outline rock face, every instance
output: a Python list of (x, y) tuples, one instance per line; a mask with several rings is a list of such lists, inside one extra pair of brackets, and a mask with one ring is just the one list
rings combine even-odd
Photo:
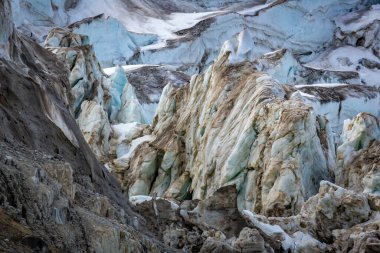
[(166, 248), (145, 235), (143, 227), (138, 233), (132, 225), (134, 214), (118, 183), (96, 159), (86, 142), (70, 111), (69, 94), (70, 85), (65, 70), (65, 66), (57, 60), (55, 56), (35, 43), (13, 31), (11, 23), (3, 10), (9, 8), (9, 0), (0, 1), (1, 10), (0, 15), (1, 45), (8, 49), (8, 54), (0, 54), (0, 116), (1, 120), (0, 145), (0, 197), (1, 201), (0, 224), (0, 246), (3, 252), (118, 252), (160, 251)]
[(2, 30), (1, 34), (0, 35), (0, 55), (3, 57), (7, 57), (9, 54), (10, 49), (9, 40), (10, 40), (12, 35), (13, 35), (13, 28), (12, 17), (10, 13), (11, 8), (10, 3), (9, 1), (3, 1), (0, 3), (1, 9), (2, 9), (4, 13), (0, 16), (0, 23)]
[(231, 186), (227, 186), (220, 189), (208, 198), (202, 201), (185, 201), (179, 206), (174, 203), (164, 199), (158, 198), (156, 199), (143, 196), (131, 197), (137, 211), (152, 222), (149, 223), (161, 228), (158, 237), (162, 237), (167, 244), (187, 252), (271, 252), (275, 250), (281, 249), (277, 242), (266, 235), (264, 230), (262, 230), (250, 222), (237, 208), (237, 192), (235, 187)]
[(360, 223), (365, 222), (369, 220), (373, 210), (371, 209), (367, 195), (353, 192), (327, 182), (321, 182), (321, 186), (318, 195), (312, 197), (306, 202), (300, 214), (303, 219), (307, 221), (308, 228), (312, 230), (318, 237), (327, 242), (331, 242), (334, 230), (337, 229), (348, 228)]
[[(157, 237), (162, 237), (165, 243), (183, 251), (210, 252), (348, 252), (350, 248), (360, 251), (365, 250), (376, 252), (379, 248), (378, 237), (378, 219), (379, 203), (374, 203), (374, 196), (363, 193), (356, 193), (322, 180), (318, 194), (309, 199), (303, 206), (299, 215), (290, 217), (268, 217), (257, 215), (247, 210), (237, 211), (237, 192), (235, 187), (231, 186), (222, 187), (209, 197), (201, 201), (184, 201), (180, 206), (166, 199), (144, 196), (130, 197), (138, 212), (146, 217), (154, 227), (160, 227)], [(183, 226), (182, 219), (188, 226)]]

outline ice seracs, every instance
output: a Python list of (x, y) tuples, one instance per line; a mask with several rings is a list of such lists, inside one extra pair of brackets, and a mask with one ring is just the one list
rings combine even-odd
[[(150, 144), (145, 143), (139, 147), (122, 163), (112, 165), (131, 194), (156, 193), (160, 196), (180, 199), (190, 193), (194, 199), (204, 199), (221, 187), (234, 184), (238, 190), (238, 203), (240, 208), (271, 216), (287, 216), (296, 214), (307, 199), (317, 193), (320, 180), (335, 180), (337, 171), (337, 162), (336, 145), (340, 140), (344, 120), (354, 118), (360, 111), (379, 115), (379, 88), (361, 85), (333, 84), (282, 85), (270, 76), (257, 71), (260, 68), (276, 76), (281, 80), (286, 80), (281, 74), (293, 64), (282, 65), (284, 57), (288, 57), (299, 68), (293, 76), (298, 77), (298, 81), (307, 80), (306, 75), (300, 73), (307, 70), (285, 50), (267, 54), (252, 62), (243, 61), (235, 64), (230, 61), (231, 51), (223, 51), (217, 60), (204, 74), (193, 76), (190, 86), (178, 88), (169, 85), (164, 89), (153, 125), (153, 138)], [(143, 174), (139, 172), (141, 168), (145, 168)], [(132, 176), (135, 180), (126, 180)]]
[(344, 46), (335, 49), (329, 50), (323, 54), (313, 61), (307, 64), (308, 67), (316, 69), (324, 69), (332, 71), (344, 71), (357, 72), (360, 77), (361, 83), (365, 85), (375, 86), (379, 87), (379, 81), (378, 81), (380, 61), (378, 56), (374, 55), (372, 50), (361, 47)]
[(362, 191), (379, 194), (380, 185), (379, 182), (379, 169), (378, 162), (376, 157), (379, 150), (380, 131), (378, 118), (372, 115), (365, 113), (361, 113), (351, 120), (346, 120), (344, 126), (339, 145), (337, 149), (337, 168), (335, 171), (335, 179), (338, 184), (344, 187), (358, 191)]
[(68, 29), (55, 28), (50, 32), (45, 42), (45, 47), (56, 55), (66, 66), (69, 74), (72, 110), (77, 119), (86, 139), (99, 159), (105, 162), (115, 154), (115, 149), (119, 150), (119, 156), (124, 148), (117, 148), (124, 140), (120, 140), (117, 133), (113, 134), (112, 125), (126, 126), (127, 123), (134, 123), (147, 124), (152, 122), (157, 107), (158, 101), (164, 86), (170, 83), (176, 87), (188, 84), (189, 78), (184, 74), (164, 66), (120, 66), (109, 69), (104, 72), (99, 63), (87, 36), (73, 33)]
[[(129, 123), (135, 122), (144, 123), (148, 123), (150, 119), (147, 118), (144, 112), (144, 110), (137, 98), (135, 93), (134, 88), (131, 84), (127, 83), (122, 93), (121, 102), (121, 108), (118, 112), (117, 119), (118, 122)], [(125, 75), (124, 71), (122, 75)]]
[[(204, 70), (216, 59), (224, 42), (236, 36), (240, 42), (234, 46), (237, 54), (247, 54), (255, 58), (271, 51), (286, 48), (304, 63), (310, 62), (329, 47), (337, 45), (339, 40), (345, 41), (350, 31), (346, 28), (364, 30), (370, 24), (371, 30), (362, 32), (373, 38), (366, 40), (366, 48), (370, 43), (376, 51), (375, 39), (377, 35), (376, 18), (379, 8), (375, 5), (370, 8), (370, 2), (365, 0), (354, 2), (347, 0), (335, 0), (331, 2), (316, 1), (311, 4), (307, 1), (287, 1), (253, 2), (233, 4), (229, 1), (221, 3), (207, 3), (196, 1), (171, 1), (162, 6), (162, 2), (148, 3), (139, 1), (127, 2), (119, 0), (95, 1), (81, 0), (77, 2), (67, 1), (57, 1), (53, 4), (49, 3), (45, 9), (34, 16), (22, 15), (25, 20), (19, 23), (26, 33), (28, 29), (40, 35), (49, 24), (62, 26), (74, 23), (70, 27), (73, 32), (88, 35), (98, 57), (105, 68), (117, 64), (159, 64), (172, 65), (190, 74), (194, 74)], [(42, 8), (39, 1), (29, 1), (29, 7), (25, 7), (19, 1), (14, 0), (12, 5), (22, 13), (29, 13)], [(361, 25), (357, 27), (348, 24), (344, 20), (360, 19), (360, 12), (370, 17), (360, 21)], [(37, 22), (39, 13), (42, 13), (48, 22), (42, 25)], [(216, 7), (224, 6), (231, 7), (216, 11), (205, 11)], [(334, 36), (338, 27), (343, 34)], [(109, 36), (102, 36), (105, 32)]]
[[(286, 90), (269, 76), (253, 72), (254, 66), (248, 62), (235, 66), (228, 63), (228, 54), (224, 54), (205, 74), (193, 78), (189, 87), (175, 88), (167, 86), (164, 90), (154, 123), (154, 140), (150, 145), (144, 144), (137, 148), (126, 168), (116, 168), (121, 173), (127, 172), (138, 177), (129, 187), (134, 194), (159, 193), (165, 196), (177, 197), (184, 196), (186, 191), (192, 192), (193, 198), (205, 198), (224, 185), (234, 184), (239, 190), (239, 206), (260, 212), (276, 215), (291, 214), (300, 208), (306, 196), (312, 196), (317, 190), (319, 185), (311, 186), (323, 178), (329, 178), (333, 155), (333, 149), (327, 135), (321, 134), (328, 130), (328, 125), (316, 116), (310, 107), (298, 102), (285, 99)], [(163, 160), (156, 159), (159, 154), (163, 154)], [(298, 133), (298, 138), (292, 139), (293, 133)], [(299, 180), (303, 182), (298, 187), (295, 182)], [(317, 155), (319, 159), (309, 159)], [(157, 174), (156, 178), (147, 175)], [(291, 152), (294, 158), (287, 156)], [(144, 173), (138, 172), (144, 167)], [(321, 142), (327, 144), (322, 147)]]
[(221, 50), (222, 53), (226, 52), (230, 52), (231, 53), (230, 58), (231, 63), (240, 62), (244, 61), (245, 60), (252, 60), (253, 58), (252, 53), (253, 55), (254, 42), (253, 44), (252, 37), (253, 37), (248, 29), (246, 29), (241, 32), (231, 40), (227, 40), (224, 44)]
[(77, 120), (79, 126), (84, 136), (87, 143), (89, 144), (93, 151), (99, 159), (104, 161), (108, 159), (109, 149), (109, 140), (111, 136), (112, 131), (111, 126), (109, 122), (108, 117), (102, 106), (93, 101), (84, 101), (81, 106), (81, 112)]
[[(115, 72), (111, 75), (109, 85), (110, 95), (111, 97), (107, 105), (107, 110), (109, 117), (110, 121), (115, 121), (118, 114), (122, 107), (122, 96), (134, 96), (134, 91), (130, 89), (128, 93), (128, 87), (127, 85), (127, 89), (124, 89), (127, 83), (127, 79), (125, 75), (124, 71), (121, 67), (117, 67)], [(123, 106), (125, 103), (125, 101), (123, 101)]]
[(335, 33), (336, 41), (336, 45), (345, 44), (355, 46), (361, 46), (367, 48), (373, 48), (375, 52), (378, 56), (379, 49), (379, 45), (378, 43), (380, 39), (379, 31), (380, 19), (379, 17), (380, 13), (380, 5), (377, 4), (363, 10), (349, 13), (345, 15), (339, 17), (334, 20), (338, 28)]
[(95, 100), (100, 104), (102, 104), (104, 91), (102, 85), (102, 71), (95, 55), (92, 49), (92, 46), (88, 44), (88, 36), (70, 33), (67, 29), (55, 28), (49, 34), (45, 42), (45, 47), (56, 55), (60, 60), (64, 62), (69, 72), (70, 92), (74, 101), (72, 103), (72, 108), (75, 113), (78, 113), (82, 102), (90, 97)]
[(345, 120), (354, 118), (359, 113), (364, 112), (369, 113), (377, 117), (380, 115), (380, 92), (378, 88), (361, 85), (350, 85), (342, 83), (326, 83), (322, 84), (295, 85), (295, 88), (299, 90), (292, 94), (292, 98), (301, 100), (305, 103), (313, 107), (314, 112), (327, 118), (338, 140), (343, 128), (343, 125)]
[[(94, 45), (94, 49), (99, 60), (102, 64), (103, 67), (110, 67), (116, 64), (120, 64), (123, 65), (135, 57), (138, 52), (140, 47), (152, 44), (158, 40), (157, 35), (151, 34), (134, 33), (130, 31), (117, 19), (101, 15), (90, 18), (84, 22), (83, 21), (79, 21), (69, 26), (72, 30), (73, 33), (86, 35), (89, 37), (90, 43)], [(103, 36), (104, 34), (108, 34), (108, 36)]]

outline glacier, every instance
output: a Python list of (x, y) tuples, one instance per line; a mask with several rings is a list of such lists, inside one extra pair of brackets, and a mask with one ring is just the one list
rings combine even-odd
[[(61, 248), (99, 252), (169, 252), (179, 250), (186, 252), (367, 252), (379, 250), (380, 202), (380, 3), (375, 0), (210, 0), (103, 0), (2, 0), (0, 18), (0, 109), (4, 130), (0, 144), (0, 177), (3, 181), (5, 215), (44, 233), (50, 232)], [(19, 192), (24, 185), (28, 192), (37, 193), (26, 201)], [(71, 218), (84, 229), (73, 228), (75, 235), (69, 236)], [(17, 145), (27, 145), (17, 153), (13, 145), (18, 137)], [(55, 243), (47, 237), (41, 238), (49, 247)], [(17, 201), (9, 201), (14, 187)], [(39, 203), (37, 209), (29, 203), (29, 199)], [(27, 131), (20, 130), (17, 124), (27, 127)], [(24, 109), (32, 115), (26, 118)], [(12, 99), (22, 102), (9, 104)]]

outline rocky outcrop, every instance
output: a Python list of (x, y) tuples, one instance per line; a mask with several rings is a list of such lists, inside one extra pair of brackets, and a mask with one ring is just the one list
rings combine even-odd
[(367, 222), (359, 224), (350, 228), (343, 229), (339, 230), (335, 230), (333, 234), (334, 236), (334, 247), (337, 252), (377, 252), (380, 250), (379, 233), (379, 218), (374, 218)]
[(329, 182), (323, 181), (320, 188), (318, 195), (312, 197), (306, 202), (301, 211), (301, 222), (314, 234), (323, 241), (328, 242), (332, 242), (333, 236), (333, 231), (337, 229), (348, 228), (367, 221), (371, 218), (372, 213), (376, 211), (371, 208), (368, 195), (347, 190)]
[(299, 215), (290, 217), (271, 217), (267, 218), (262, 216), (256, 215), (248, 211), (243, 211), (242, 214), (249, 222), (250, 226), (255, 228), (259, 231), (266, 241), (271, 239), (277, 243), (277, 249), (289, 250), (291, 252), (361, 252), (367, 250), (370, 252), (376, 252), (379, 248), (377, 233), (378, 211), (378, 203), (373, 199), (379, 199), (371, 195), (347, 190), (329, 182), (323, 181), (318, 194), (310, 198), (303, 206)]
[(372, 195), (350, 191), (328, 182), (322, 181), (318, 194), (309, 199), (303, 206), (300, 214), (290, 217), (266, 217), (244, 210), (239, 212), (237, 208), (237, 193), (236, 188), (232, 186), (222, 187), (207, 199), (194, 201), (186, 200), (179, 205), (166, 199), (144, 196), (130, 197), (137, 211), (151, 221), (150, 224), (161, 228), (158, 237), (162, 237), (165, 242), (174, 247), (185, 251), (212, 252), (347, 252), (351, 249), (376, 251), (379, 247), (378, 238), (378, 218), (379, 204)]
[[(262, 223), (253, 222), (253, 214), (246, 212), (240, 213), (237, 207), (237, 192), (235, 187), (231, 186), (220, 188), (220, 189), (208, 198), (202, 201), (184, 201), (180, 206), (165, 199), (142, 196), (131, 197), (137, 211), (145, 217), (151, 220), (151, 224), (161, 227), (160, 233), (164, 241), (175, 248), (190, 252), (271, 252), (285, 250), (290, 250), (290, 252), (300, 252), (301, 246), (291, 247), (282, 247), (281, 241), (285, 239), (282, 235), (286, 235), (288, 240), (294, 240), (284, 232), (282, 234), (278, 233), (281, 229), (278, 225), (274, 231), (274, 234), (269, 234), (271, 230), (271, 225)], [(303, 240), (294, 238), (298, 243)]]
[[(3, 252), (118, 252), (160, 251), (166, 249), (153, 238), (149, 238), (143, 227), (138, 233), (132, 223), (133, 218), (140, 219), (131, 209), (128, 201), (123, 195), (118, 183), (96, 159), (86, 142), (70, 111), (70, 86), (64, 65), (51, 53), (13, 30), (7, 16), (10, 12), (1, 11), (0, 16), (0, 30), (7, 32), (1, 42), (9, 50), (7, 54), (0, 55), (0, 137), (0, 203), (1, 207), (0, 218), (0, 247)], [(0, 6), (9, 8), (9, 0), (0, 1)], [(5, 38), (10, 38), (6, 43)]]
[(13, 22), (12, 15), (10, 14), (11, 10), (10, 2), (8, 1), (3, 1), (0, 3), (1, 9), (2, 9), (4, 13), (0, 16), (0, 23), (2, 30), (0, 34), (0, 56), (4, 57), (9, 57), (10, 50), (11, 44), (10, 46), (9, 42), (13, 33)]

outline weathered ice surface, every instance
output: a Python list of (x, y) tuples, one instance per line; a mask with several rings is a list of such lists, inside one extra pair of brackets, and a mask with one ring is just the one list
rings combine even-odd
[(376, 117), (380, 117), (380, 89), (375, 87), (360, 85), (350, 85), (342, 83), (338, 83), (334, 84), (322, 84), (300, 85), (294, 86), (298, 90), (292, 94), (292, 99), (300, 100), (313, 107), (313, 109), (317, 114), (325, 116), (329, 122), (333, 131), (332, 135), (338, 140), (343, 129), (345, 120), (350, 120), (357, 116), (361, 112), (372, 114)]
[(81, 113), (78, 119), (78, 124), (81, 130), (86, 141), (90, 146), (95, 155), (99, 158), (107, 157), (109, 153), (109, 147), (110, 149), (109, 141), (112, 130), (106, 114), (102, 107), (93, 101), (84, 101), (81, 106)]
[[(86, 140), (99, 160), (106, 162), (114, 155), (114, 151), (118, 147), (110, 147), (110, 143), (122, 144), (123, 140), (116, 141), (110, 139), (121, 139), (113, 131), (112, 125), (127, 124), (135, 122), (145, 124), (152, 122), (161, 93), (165, 85), (169, 83), (178, 87), (186, 84), (189, 80), (188, 76), (180, 72), (174, 71), (162, 66), (145, 66), (129, 68), (126, 66), (107, 69), (103, 72), (92, 47), (89, 43), (87, 36), (76, 34), (67, 29), (55, 28), (49, 34), (45, 42), (45, 47), (56, 55), (65, 64), (69, 77), (71, 98), (70, 103), (78, 124)], [(124, 132), (129, 130), (124, 128)]]
[[(370, 45), (378, 51), (377, 23), (378, 7), (370, 7), (373, 1), (367, 0), (353, 1), (349, 0), (315, 1), (303, 0), (299, 1), (291, 0), (285, 1), (281, 0), (269, 1), (256, 0), (238, 1), (207, 1), (163, 0), (159, 1), (91, 0), (59, 0), (49, 3), (33, 0), (22, 1), (13, 0), (14, 11), (17, 15), (16, 23), (20, 30), (39, 41), (55, 26), (70, 26), (73, 32), (88, 35), (103, 66), (108, 67), (119, 64), (160, 64), (171, 65), (190, 74), (194, 74), (204, 70), (216, 59), (224, 42), (235, 36), (240, 38), (232, 44), (237, 55), (243, 55), (251, 60), (265, 53), (284, 48), (288, 49), (306, 64), (332, 46), (356, 42), (354, 38), (366, 46)], [(361, 72), (354, 69), (354, 65), (348, 68), (354, 72)], [(362, 14), (369, 17), (361, 19)], [(361, 24), (356, 26), (349, 22)]]
[(380, 138), (379, 120), (371, 114), (362, 113), (353, 119), (345, 122), (340, 144), (337, 149), (337, 168), (335, 171), (335, 175), (336, 183), (344, 187), (358, 191), (362, 191), (375, 194), (379, 194), (380, 187), (379, 174), (379, 154), (380, 148), (379, 144)]
[(291, 215), (298, 211), (305, 199), (317, 192), (320, 180), (329, 178), (334, 161), (334, 150), (330, 141), (325, 133), (329, 131), (327, 122), (321, 117), (317, 117), (309, 106), (294, 100), (286, 100), (287, 90), (268, 76), (254, 71), (253, 65), (249, 63), (234, 65), (227, 64), (227, 54), (222, 56), (205, 74), (194, 77), (189, 87), (175, 88), (171, 86), (165, 87), (154, 124), (154, 140), (149, 143), (141, 141), (141, 145), (126, 155), (127, 161), (114, 163), (118, 171), (126, 171), (130, 183), (129, 190), (132, 195), (155, 193), (168, 197), (182, 199), (189, 194), (194, 198), (205, 198), (224, 185), (236, 185), (239, 192), (239, 207), (271, 215)]
[[(118, 64), (125, 65), (128, 59), (133, 58), (138, 51), (140, 47), (148, 45), (157, 41), (157, 36), (152, 34), (144, 34), (129, 32), (124, 25), (118, 20), (114, 18), (101, 15), (74, 23), (69, 26), (72, 32), (89, 36), (90, 42), (94, 44), (94, 49), (99, 59), (103, 65), (109, 67)], [(108, 36), (104, 36), (104, 34), (108, 34)]]
[(58, 59), (65, 63), (67, 70), (69, 73), (70, 91), (74, 100), (73, 105), (73, 111), (78, 114), (82, 102), (87, 99), (92, 99), (97, 100), (100, 105), (103, 101), (103, 89), (101, 85), (102, 73), (100, 66), (94, 53), (91, 45), (89, 45), (88, 37), (71, 33), (65, 29), (55, 28), (49, 34), (45, 42), (45, 47), (57, 55)]
[[(181, 72), (174, 70), (171, 66), (153, 65), (125, 65), (127, 66), (122, 66), (128, 79), (128, 83), (134, 88), (134, 92), (136, 95), (133, 100), (137, 99), (143, 109), (143, 117), (150, 125), (152, 122), (163, 90), (166, 85), (171, 84), (178, 87), (188, 84), (190, 80), (189, 76)], [(116, 67), (103, 69), (107, 75), (115, 74)], [(128, 121), (133, 121), (133, 118), (128, 117)]]
[[(240, 208), (271, 216), (286, 216), (296, 214), (307, 199), (318, 192), (320, 180), (340, 180), (339, 169), (345, 170), (346, 165), (341, 165), (342, 151), (347, 158), (353, 155), (338, 147), (338, 156), (335, 150), (336, 142), (345, 141), (345, 132), (340, 138), (344, 120), (353, 118), (360, 112), (365, 111), (379, 115), (379, 88), (356, 85), (323, 84), (287, 86), (281, 85), (271, 77), (256, 70), (260, 64), (268, 69), (271, 59), (274, 66), (278, 66), (272, 55), (267, 55), (254, 63), (244, 62), (236, 64), (231, 63), (230, 53), (226, 51), (204, 74), (194, 76), (189, 86), (177, 88), (171, 85), (165, 86), (154, 121), (152, 134), (135, 139), (131, 149), (123, 156), (108, 164), (122, 181), (125, 188), (131, 195), (144, 195), (156, 193), (160, 196), (181, 200), (189, 197), (193, 199), (203, 199), (225, 185), (235, 185), (238, 190), (238, 202)], [(365, 103), (358, 106), (354, 105), (356, 100)], [(367, 184), (376, 184), (376, 177), (372, 180)], [(369, 133), (376, 135), (376, 131), (368, 130)]]

